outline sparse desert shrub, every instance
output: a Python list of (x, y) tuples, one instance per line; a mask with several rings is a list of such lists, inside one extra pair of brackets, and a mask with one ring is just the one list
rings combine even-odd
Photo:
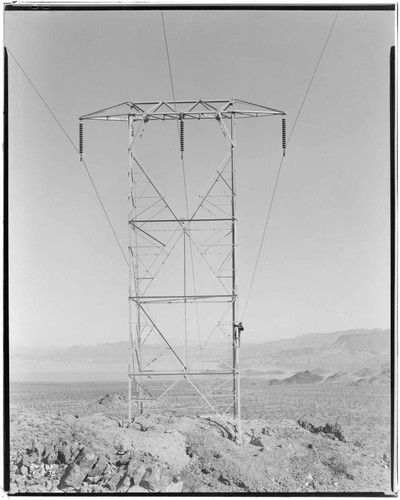
[(336, 422), (333, 424), (327, 423), (323, 429), (321, 431), (327, 434), (331, 434), (338, 438), (339, 441), (345, 442), (345, 439), (343, 434), (343, 430), (340, 424)]
[(326, 423), (325, 426), (314, 426), (312, 423), (301, 420), (296, 421), (301, 427), (310, 432), (315, 434), (322, 433), (327, 435), (336, 437), (340, 441), (345, 442), (345, 439), (342, 428), (336, 421), (334, 424)]

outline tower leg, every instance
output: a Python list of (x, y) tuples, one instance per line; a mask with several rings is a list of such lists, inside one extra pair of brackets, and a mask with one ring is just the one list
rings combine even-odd
[(236, 194), (235, 171), (235, 156), (234, 152), (235, 144), (235, 126), (234, 117), (232, 114), (231, 119), (231, 205), (232, 227), (232, 294), (234, 295), (232, 305), (232, 328), (233, 362), (232, 366), (233, 370), (233, 413), (236, 426), (236, 431), (238, 435), (238, 442), (241, 443), (241, 429), (240, 392), (239, 365), (239, 332), (236, 323), (236, 236), (236, 220), (235, 216), (236, 210)]
[(129, 428), (132, 421), (132, 380), (130, 376), (129, 375), (128, 388), (128, 426)]
[(235, 376), (236, 396), (235, 403), (236, 423), (237, 441), (240, 446), (242, 443), (241, 414), (241, 391), (240, 384), (239, 361), (240, 339), (240, 333), (236, 330), (235, 346), (236, 356), (236, 369)]

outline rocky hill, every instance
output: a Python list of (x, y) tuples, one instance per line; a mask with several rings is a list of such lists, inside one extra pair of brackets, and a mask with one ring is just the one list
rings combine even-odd
[(378, 385), (378, 386), (382, 385), (386, 385), (390, 383), (390, 372), (388, 369), (376, 375), (369, 377), (361, 378), (353, 382), (352, 385)]
[(299, 372), (288, 378), (282, 379), (283, 380), (274, 379), (269, 382), (270, 385), (288, 385), (307, 384), (311, 384), (320, 383), (323, 379), (323, 377), (310, 372), (306, 370), (305, 372)]
[(344, 384), (351, 383), (359, 379), (360, 377), (355, 374), (349, 374), (348, 372), (342, 371), (341, 372), (337, 372), (331, 375), (330, 375), (323, 380), (324, 383), (335, 383)]
[[(377, 371), (369, 368), (364, 368), (366, 369), (359, 370), (358, 372), (354, 373), (354, 375), (360, 378), (365, 377), (371, 377), (375, 375), (377, 375)], [(390, 368), (384, 365), (382, 365), (382, 369), (385, 369)]]
[(369, 373), (375, 373), (371, 370), (365, 369), (355, 373), (339, 372), (324, 377), (308, 371), (298, 372), (288, 378), (276, 379), (276, 378), (269, 380), (268, 385), (286, 385), (309, 384), (323, 384), (364, 385), (388, 385), (390, 382), (390, 371), (387, 369), (379, 373), (369, 376), (363, 376)]
[(77, 406), (74, 413), (43, 411), (18, 405), (11, 408), (11, 451), (10, 456), (11, 494), (46, 494), (197, 493), (213, 494), (268, 493), (289, 492), (293, 493), (390, 492), (390, 456), (386, 453), (373, 453), (348, 439), (339, 425), (332, 423), (316, 426), (308, 422), (280, 419), (256, 419), (242, 421), (242, 435), (238, 435), (234, 422), (225, 417), (203, 415), (198, 417), (178, 416), (173, 413), (155, 413), (138, 417), (128, 428), (123, 418), (126, 413), (124, 395), (108, 394), (96, 402)]
[(318, 333), (299, 336), (292, 339), (287, 339), (259, 344), (243, 344), (241, 358), (244, 366), (251, 362), (254, 368), (264, 365), (273, 366), (292, 371), (307, 370), (311, 371), (316, 368), (323, 366), (326, 371), (348, 371), (352, 372), (366, 368), (373, 369), (382, 369), (382, 365), (390, 360), (390, 330), (375, 329), (371, 330), (360, 329), (322, 334)]

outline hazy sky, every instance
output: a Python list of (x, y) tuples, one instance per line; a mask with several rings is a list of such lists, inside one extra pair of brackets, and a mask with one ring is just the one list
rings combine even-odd
[[(394, 42), (394, 12), (340, 12), (291, 140), (284, 163), (267, 234), (245, 319), (245, 342), (259, 342), (306, 333), (356, 328), (388, 327), (390, 319), (389, 224), (389, 51)], [(10, 340), (12, 345), (70, 345), (127, 340), (127, 269), (78, 156), (10, 55), (9, 61), (10, 109)], [(78, 116), (124, 101), (172, 99), (160, 10), (116, 12), (6, 12), (4, 41), (73, 139), (77, 144)], [(189, 11), (164, 11), (176, 97), (180, 99), (238, 98), (286, 111), (289, 134), (335, 16), (335, 11)], [(281, 154), (280, 118), (245, 120), (237, 125), (238, 277), (241, 309), (245, 303)], [(124, 124), (93, 122), (85, 126), (85, 158), (121, 242), (127, 246), (127, 130)], [(158, 163), (152, 172), (166, 194), (183, 189), (178, 183), (180, 163)], [(213, 134), (204, 128), (191, 132), (188, 127), (187, 149), (190, 156), (190, 141), (204, 152), (205, 160), (216, 167), (220, 158), (212, 146)], [(202, 166), (187, 164), (189, 194), (198, 194)], [(158, 139), (165, 145), (169, 136), (167, 132)]]

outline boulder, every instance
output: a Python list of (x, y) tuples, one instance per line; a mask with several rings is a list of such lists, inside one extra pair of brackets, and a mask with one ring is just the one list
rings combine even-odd
[(51, 491), (53, 488), (52, 481), (49, 479), (48, 478), (45, 482), (45, 486), (47, 491)]
[(80, 466), (74, 462), (70, 464), (61, 478), (59, 488), (63, 489), (71, 487), (72, 488), (76, 488), (80, 486), (87, 474), (87, 470), (81, 470)]
[(51, 464), (53, 465), (47, 466), (47, 473), (49, 476), (53, 478), (57, 476), (62, 472), (63, 468), (64, 467), (57, 464)]
[(129, 461), (130, 462), (124, 462), (127, 463), (125, 470), (127, 472), (131, 474), (137, 469), (138, 465), (138, 460), (134, 459), (136, 458), (132, 456)]
[(129, 488), (128, 493), (135, 493), (133, 492), (140, 493), (148, 493), (149, 491), (142, 487), (138, 485), (134, 485)]
[(110, 478), (106, 485), (109, 490), (113, 492), (117, 491), (117, 486), (121, 480), (124, 474), (124, 471), (119, 471)]
[(99, 493), (105, 492), (109, 491), (102, 486), (97, 484), (95, 485), (94, 485), (93, 489), (93, 493)]
[(221, 483), (228, 485), (232, 484), (231, 483), (230, 479), (223, 474), (221, 474), (218, 479)]
[(155, 465), (153, 466), (148, 466), (146, 469), (142, 479), (139, 485), (142, 487), (155, 492), (160, 491), (161, 487), (161, 472), (159, 466)]
[(20, 488), (24, 486), (25, 486), (25, 478), (21, 476), (17, 476), (15, 480), (16, 485), (17, 483), (18, 488)]
[(261, 433), (264, 435), (271, 436), (275, 433), (273, 429), (269, 427), (265, 427), (261, 429)]
[(105, 455), (101, 454), (100, 453), (97, 460), (90, 471), (89, 470), (88, 476), (91, 477), (100, 476), (105, 470), (108, 464), (108, 461)]
[(127, 452), (126, 452), (118, 458), (118, 462), (117, 465), (124, 465), (128, 463), (131, 459), (131, 454)]
[(249, 490), (249, 486), (242, 480), (239, 480), (234, 482), (235, 485), (242, 489)]
[(22, 466), (29, 467), (30, 464), (35, 462), (38, 461), (38, 457), (36, 453), (30, 453), (32, 454), (24, 453), (21, 460), (20, 460), (19, 464), (20, 468)]
[(183, 488), (183, 481), (178, 481), (180, 482), (173, 482), (163, 490), (163, 492), (170, 493), (181, 493)]
[(53, 479), (52, 482), (52, 490), (57, 490), (60, 482), (59, 479)]
[(85, 479), (85, 481), (89, 484), (95, 484), (99, 482), (101, 478), (102, 477), (98, 476), (89, 477), (89, 474)]
[(172, 476), (170, 472), (166, 467), (161, 464), (155, 464), (153, 465), (147, 466), (144, 474), (139, 484), (141, 486), (148, 490), (158, 492), (164, 490), (172, 481)]
[(19, 471), (22, 476), (26, 476), (28, 473), (28, 467), (25, 465), (21, 465), (19, 469)]
[(33, 472), (32, 477), (35, 481), (36, 483), (40, 482), (44, 482), (45, 480), (44, 474), (45, 476), (45, 474), (43, 470), (39, 469)]
[(117, 491), (123, 493), (127, 492), (131, 485), (132, 481), (132, 479), (129, 474), (125, 474), (121, 479), (118, 484), (117, 487)]
[[(128, 465), (128, 471), (132, 477), (134, 486), (135, 485), (139, 485), (144, 476), (146, 472), (146, 468), (144, 464), (143, 463), (138, 466), (135, 462), (136, 468), (136, 469), (131, 472)], [(129, 465), (131, 465), (132, 461), (131, 461)]]
[(79, 465), (82, 470), (86, 468), (87, 474), (91, 468), (94, 466), (98, 459), (97, 455), (94, 451), (89, 448), (84, 447), (79, 453), (75, 459), (75, 463)]
[(44, 451), (45, 447), (41, 442), (37, 440), (33, 440), (32, 443), (32, 451), (36, 453), (40, 459)]
[(81, 486), (81, 489), (80, 487), (79, 493), (83, 493), (83, 494), (87, 493), (91, 493), (92, 491), (92, 487), (89, 485), (84, 484), (85, 485)]
[(57, 457), (61, 464), (67, 464), (70, 462), (71, 458), (71, 447), (68, 441), (64, 441), (59, 444), (58, 449), (58, 453)]
[(253, 435), (251, 438), (250, 443), (252, 445), (263, 448), (267, 448), (268, 441), (268, 437), (261, 436), (257, 436)]
[(43, 463), (47, 464), (49, 465), (54, 464), (57, 459), (57, 455), (54, 449), (52, 447), (45, 450), (44, 454), (45, 453), (46, 453), (43, 459)]
[(29, 488), (27, 488), (27, 492), (30, 493), (40, 493), (45, 492), (45, 488), (41, 485), (34, 484), (34, 485), (29, 486)]
[(76, 441), (74, 441), (71, 445), (71, 457), (73, 458), (78, 455), (78, 454), (80, 450), (80, 444)]

